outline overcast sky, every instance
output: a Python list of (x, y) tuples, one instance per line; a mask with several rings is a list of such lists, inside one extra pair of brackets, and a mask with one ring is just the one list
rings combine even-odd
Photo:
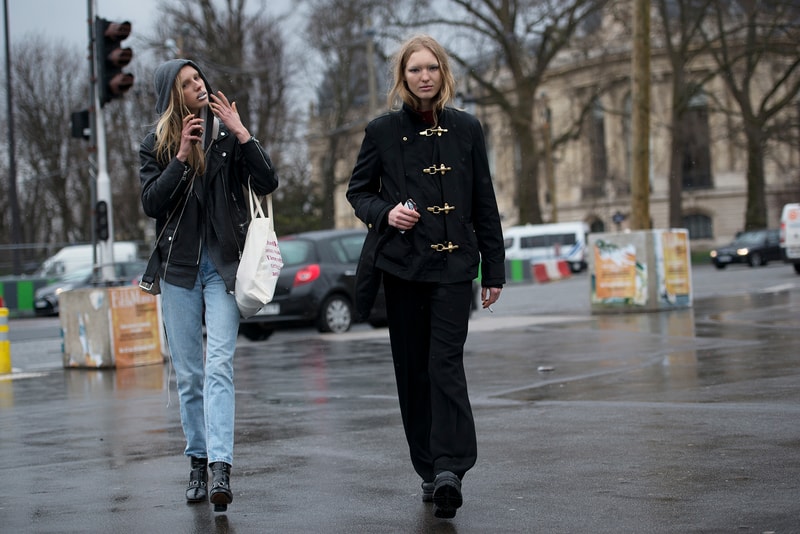
[[(28, 33), (44, 33), (52, 40), (63, 40), (68, 44), (88, 44), (88, 7), (87, 0), (4, 0), (8, 6), (8, 22), (11, 45)], [(148, 28), (152, 23), (159, 0), (96, 0), (97, 9), (95, 15), (114, 21), (126, 20), (132, 23), (132, 33)], [(0, 32), (5, 40), (3, 25)]]
[[(2, 0), (8, 4), (8, 22), (11, 45), (30, 32), (44, 33), (52, 40), (64, 40), (66, 44), (88, 45), (88, 0)], [(94, 15), (113, 21), (129, 21), (132, 26), (132, 35), (152, 35), (157, 15), (156, 7), (164, 0), (93, 0), (93, 4), (96, 8)], [(289, 11), (293, 0), (251, 0), (247, 3), (250, 9), (256, 9), (263, 5), (276, 15)], [(0, 25), (0, 34), (5, 40), (4, 25)]]
[[(28, 34), (45, 35), (50, 41), (85, 50), (89, 43), (88, 26), (89, 11), (87, 0), (0, 0), (0, 5), (7, 1), (9, 34), (12, 48)], [(132, 28), (131, 38), (124, 45), (134, 48), (134, 62), (137, 54), (135, 38), (156, 34), (154, 24), (158, 23), (157, 7), (165, 0), (91, 0), (95, 15), (111, 21), (130, 21)], [(248, 10), (266, 9), (271, 16), (284, 16), (285, 25), (282, 29), (290, 50), (296, 53), (306, 47), (302, 39), (303, 26), (305, 22), (301, 12), (296, 9), (294, 0), (247, 0)], [(5, 62), (5, 22), (0, 9), (0, 36), (3, 40), (0, 46), (0, 56)], [(310, 91), (302, 100), (314, 97)]]

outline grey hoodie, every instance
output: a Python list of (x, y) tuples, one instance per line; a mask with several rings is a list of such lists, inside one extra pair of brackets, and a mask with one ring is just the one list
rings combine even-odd
[[(156, 112), (160, 117), (168, 107), (170, 100), (170, 96), (174, 81), (183, 67), (188, 65), (196, 69), (205, 83), (207, 93), (212, 95), (212, 90), (209, 82), (205, 75), (198, 65), (192, 61), (187, 59), (173, 59), (165, 62), (158, 66), (154, 74), (154, 84), (156, 96)], [(202, 113), (202, 118), (209, 124), (213, 124), (214, 119), (211, 111), (209, 107), (205, 107)], [(211, 128), (204, 129), (204, 138), (202, 146), (207, 147), (210, 139), (208, 139)]]
[(212, 93), (211, 87), (206, 77), (198, 65), (192, 61), (187, 59), (172, 59), (161, 64), (156, 70), (154, 76), (154, 84), (156, 96), (156, 111), (159, 116), (167, 109), (169, 103), (171, 90), (175, 79), (182, 68), (188, 65), (196, 69), (205, 83), (208, 94)]

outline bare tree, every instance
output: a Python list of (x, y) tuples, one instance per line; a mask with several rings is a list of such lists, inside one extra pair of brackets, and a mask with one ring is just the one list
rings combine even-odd
[(366, 123), (378, 109), (378, 87), (385, 88), (385, 83), (380, 83), (377, 72), (385, 72), (385, 62), (379, 53), (375, 52), (374, 33), (372, 22), (380, 8), (387, 5), (386, 0), (311, 0), (310, 5), (310, 15), (307, 25), (308, 41), (319, 54), (323, 75), (317, 90), (317, 103), (313, 121), (312, 143), (321, 142), (322, 148), (314, 152), (322, 155), (319, 163), (321, 223), (325, 227), (335, 227), (335, 210), (334, 195), (337, 188), (348, 177), (336, 176), (337, 164), (348, 150), (355, 132), (363, 130)]
[(520, 223), (541, 223), (543, 219), (539, 198), (539, 153), (535, 131), (537, 94), (549, 68), (559, 53), (574, 43), (573, 39), (606, 2), (599, 0), (442, 0), (430, 3), (423, 0), (413, 0), (407, 13), (394, 21), (398, 26), (410, 28), (438, 27), (451, 36), (448, 48), (454, 60), (461, 65), (471, 79), (471, 97), (480, 104), (497, 106), (508, 120), (516, 147), (517, 169), (517, 197)]
[(785, 125), (779, 120), (782, 111), (796, 105), (800, 87), (800, 8), (795, 0), (715, 0), (712, 4), (709, 26), (704, 33), (710, 52), (719, 68), (720, 75), (730, 92), (736, 109), (730, 110), (724, 101), (718, 103), (720, 108), (741, 119), (747, 154), (747, 205), (744, 223), (745, 229), (764, 228), (768, 225), (764, 165), (770, 141), (779, 137)]
[[(77, 50), (72, 50), (61, 44), (54, 44), (40, 36), (31, 36), (13, 48), (14, 105), (18, 170), (21, 211), (26, 215), (22, 229), (24, 242), (57, 243), (88, 241), (91, 236), (91, 188), (86, 149), (78, 140), (70, 138), (70, 114), (81, 107), (88, 83), (88, 67), (85, 60)], [(75, 72), (87, 72), (87, 77), (75, 76)]]
[(689, 141), (689, 133), (684, 126), (684, 118), (689, 110), (692, 99), (698, 96), (704, 83), (716, 73), (693, 73), (690, 69), (690, 65), (697, 56), (705, 51), (701, 31), (709, 5), (714, 0), (657, 0), (656, 7), (659, 17), (661, 33), (659, 45), (664, 46), (671, 69), (672, 82), (671, 93), (672, 102), (670, 123), (671, 141), (669, 176), (669, 225), (673, 228), (683, 227), (682, 202), (684, 155), (684, 147)]

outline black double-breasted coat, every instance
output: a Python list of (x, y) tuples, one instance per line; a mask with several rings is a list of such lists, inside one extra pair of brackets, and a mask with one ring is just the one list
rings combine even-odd
[[(484, 134), (479, 121), (468, 113), (448, 107), (439, 113), (436, 128), (426, 123), (418, 113), (405, 106), (400, 110), (390, 112), (371, 121), (366, 128), (365, 135), (346, 195), (357, 215), (370, 229), (359, 266), (358, 312), (363, 316), (368, 313), (378, 287), (380, 272), (387, 272), (402, 279), (426, 282), (460, 282), (474, 279), (480, 274), (483, 287), (501, 287), (505, 282), (504, 251), (501, 225), (487, 157)], [(387, 224), (388, 213), (395, 205), (413, 199), (421, 216), (413, 229), (402, 233)]]

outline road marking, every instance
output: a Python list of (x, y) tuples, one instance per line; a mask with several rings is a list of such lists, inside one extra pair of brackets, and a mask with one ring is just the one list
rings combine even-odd
[(796, 288), (798, 286), (793, 283), (784, 283), (786, 284), (781, 284), (773, 286), (766, 287), (760, 290), (759, 289), (759, 293), (769, 293), (786, 291), (790, 291)]
[(30, 378), (35, 378), (42, 377), (47, 375), (47, 373), (22, 372), (18, 369), (12, 369), (12, 372), (10, 374), (6, 374), (0, 375), (0, 381), (7, 380), (12, 380)]

